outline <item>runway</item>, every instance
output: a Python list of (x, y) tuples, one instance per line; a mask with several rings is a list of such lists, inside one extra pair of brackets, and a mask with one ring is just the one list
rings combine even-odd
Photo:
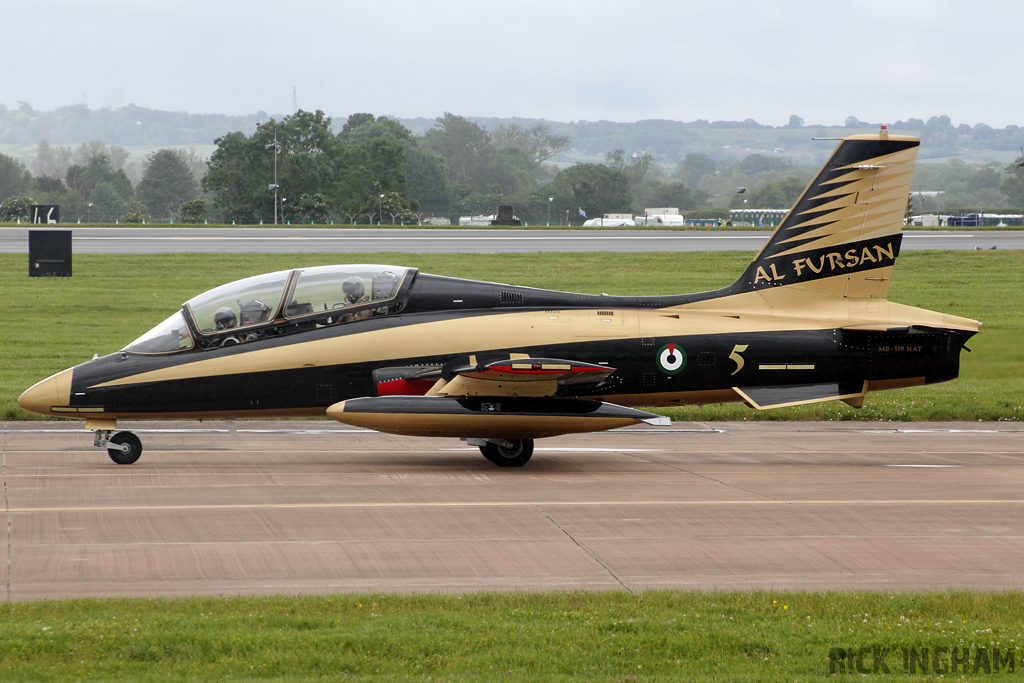
[(1024, 427), (1010, 423), (676, 423), (672, 428), (640, 428), (539, 440), (533, 460), (524, 469), (500, 470), (456, 439), (405, 438), (346, 428), (335, 422), (130, 423), (146, 444), (142, 459), (133, 466), (115, 466), (77, 423), (6, 423), (2, 437), (5, 514), (7, 519), (5, 599), (14, 601), (85, 596), (155, 596), (354, 592), (460, 592), (490, 590), (798, 589), (1022, 589), (1024, 583)]
[[(123, 227), (87, 227), (68, 225), (57, 228), (72, 231), (72, 251), (77, 254), (238, 253), (377, 253), (381, 252), (434, 253), (653, 252), (756, 251), (763, 246), (770, 233), (766, 231), (629, 230), (598, 229), (590, 230), (549, 230), (372, 228), (248, 227), (231, 228)], [(943, 250), (1024, 249), (1024, 231), (914, 231), (904, 232), (902, 250), (938, 249)], [(28, 253), (28, 228), (0, 227), (0, 253)]]

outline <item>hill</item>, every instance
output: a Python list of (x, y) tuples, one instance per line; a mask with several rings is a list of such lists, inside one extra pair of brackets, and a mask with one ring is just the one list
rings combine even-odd
[[(491, 132), (503, 124), (515, 123), (526, 129), (543, 122), (552, 134), (569, 136), (572, 150), (551, 161), (564, 164), (580, 161), (603, 161), (605, 153), (615, 149), (650, 155), (655, 163), (674, 167), (688, 154), (704, 154), (716, 161), (742, 159), (754, 153), (788, 156), (797, 166), (819, 166), (833, 147), (812, 138), (831, 138), (878, 130), (879, 123), (862, 122), (852, 117), (842, 125), (805, 125), (797, 119), (780, 128), (761, 124), (750, 118), (742, 122), (647, 120), (632, 122), (592, 121), (559, 122), (518, 118), (465, 117)], [(30, 167), (40, 140), (46, 140), (53, 146), (75, 146), (97, 140), (128, 149), (136, 159), (160, 148), (193, 148), (204, 157), (212, 151), (215, 139), (235, 130), (250, 135), (262, 121), (281, 120), (286, 114), (271, 115), (263, 111), (244, 116), (158, 111), (130, 105), (117, 109), (91, 109), (81, 103), (44, 112), (23, 104), (16, 110), (0, 104), (0, 151)], [(947, 115), (888, 123), (890, 131), (922, 137), (921, 161), (927, 163), (957, 158), (971, 163), (1012, 162), (1024, 144), (1024, 128), (1012, 125), (999, 130), (983, 124), (955, 126)], [(435, 118), (396, 119), (418, 136), (434, 126)], [(349, 113), (332, 113), (335, 131), (340, 131)]]

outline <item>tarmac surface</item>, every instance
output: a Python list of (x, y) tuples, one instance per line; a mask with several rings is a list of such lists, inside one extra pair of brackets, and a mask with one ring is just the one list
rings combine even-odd
[[(57, 230), (71, 230), (73, 253), (80, 254), (246, 253), (374, 253), (387, 252), (425, 253), (652, 252), (757, 251), (764, 245), (771, 231), (629, 230), (602, 229), (582, 230), (448, 229), (386, 228), (220, 227), (198, 228), (168, 227), (84, 227), (67, 223)], [(938, 249), (951, 250), (1024, 249), (1024, 230), (993, 231), (964, 229), (931, 231), (911, 230), (903, 233), (902, 250)], [(28, 236), (31, 226), (19, 227), (0, 227), (0, 253), (28, 253)]]
[(406, 438), (353, 429), (325, 421), (124, 423), (140, 435), (146, 451), (134, 466), (115, 466), (78, 422), (6, 423), (3, 427), (4, 546), (2, 599), (11, 601), (88, 596), (154, 596), (360, 592), (461, 592), (487, 590), (799, 589), (1023, 589), (1024, 573), (1024, 426), (1012, 423), (804, 423), (800, 422), (676, 423), (672, 428), (639, 428), (539, 440), (533, 460), (521, 469), (498, 469), (457, 439)]

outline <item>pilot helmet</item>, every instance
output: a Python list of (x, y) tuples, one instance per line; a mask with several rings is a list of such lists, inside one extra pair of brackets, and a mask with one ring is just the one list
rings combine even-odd
[(223, 330), (233, 328), (237, 326), (237, 319), (233, 310), (229, 307), (221, 307), (215, 312), (214, 317), (215, 326), (216, 330)]
[(343, 282), (342, 287), (345, 297), (348, 302), (356, 302), (363, 297), (365, 289), (364, 284), (361, 278), (357, 276), (352, 276), (347, 278)]

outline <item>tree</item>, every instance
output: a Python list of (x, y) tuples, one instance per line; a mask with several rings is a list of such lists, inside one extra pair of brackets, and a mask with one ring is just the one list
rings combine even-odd
[(497, 176), (491, 189), (496, 189), (502, 196), (502, 203), (509, 203), (529, 192), (534, 185), (534, 172), (536, 164), (527, 153), (518, 148), (506, 147), (498, 152)]
[(52, 147), (47, 139), (43, 139), (38, 143), (35, 161), (33, 165), (33, 173), (37, 178), (42, 176), (63, 177), (71, 163), (73, 153), (71, 147)]
[(344, 145), (344, 154), (338, 166), (335, 195), (339, 207), (346, 216), (362, 215), (379, 214), (380, 195), (391, 193), (404, 197), (408, 210), (415, 211), (418, 207), (408, 196), (408, 185), (403, 168), (404, 152), (401, 146), (381, 138), (372, 138), (359, 146)]
[(740, 162), (739, 171), (749, 175), (754, 175), (764, 173), (775, 173), (789, 170), (793, 168), (794, 164), (789, 158), (783, 157), (771, 157), (760, 154), (753, 154), (746, 157)]
[(530, 158), (534, 164), (539, 164), (570, 149), (570, 140), (568, 136), (550, 134), (547, 124), (539, 123), (527, 130), (515, 123), (501, 124), (493, 136), (493, 144), (497, 149), (512, 148), (520, 150)]
[(319, 193), (304, 194), (296, 201), (292, 203), (291, 210), (298, 220), (304, 223), (327, 222), (329, 214), (328, 204), (323, 194)]
[(1010, 206), (1015, 207), (1024, 207), (1024, 157), (1018, 157), (1013, 164), (1009, 165), (1005, 170), (1006, 176), (1001, 184), (1000, 189)]
[(93, 205), (91, 211), (94, 218), (111, 220), (122, 218), (131, 200), (124, 197), (119, 193), (112, 183), (105, 181), (100, 181), (94, 185), (86, 199)]
[(802, 128), (804, 124), (804, 119), (796, 114), (794, 114), (789, 117), (789, 121), (786, 127), (796, 129)]
[(697, 187), (701, 180), (706, 177), (715, 175), (717, 171), (717, 163), (705, 154), (698, 154), (690, 153), (685, 155), (684, 159), (679, 163), (675, 175), (689, 187)]
[(390, 142), (405, 146), (413, 145), (414, 141), (411, 131), (399, 122), (384, 116), (374, 118), (372, 114), (352, 114), (337, 137), (351, 145), (359, 145), (372, 138), (382, 138)]
[(766, 182), (753, 190), (748, 195), (747, 204), (748, 208), (765, 209), (790, 209), (805, 188), (805, 183), (795, 176), (788, 176), (783, 178)]
[(386, 192), (381, 199), (380, 209), (383, 213), (381, 220), (385, 223), (389, 222), (393, 225), (417, 222), (419, 218), (418, 213), (411, 204), (407, 195), (394, 192)]
[(149, 216), (145, 206), (140, 201), (135, 200), (126, 203), (123, 213), (120, 217), (120, 221), (126, 223), (143, 223)]
[(558, 215), (568, 211), (571, 218), (578, 216), (578, 209), (584, 210), (588, 217), (601, 216), (606, 213), (631, 212), (633, 196), (630, 190), (628, 177), (624, 171), (597, 164), (587, 163), (577, 163), (559, 173), (549, 187), (548, 196), (554, 197), (552, 209)]
[(201, 183), (203, 190), (214, 194), (213, 205), (222, 211), (224, 220), (254, 223), (263, 218), (274, 219), (274, 192), (266, 188), (274, 182), (273, 157), (274, 149), (266, 150), (265, 145), (274, 145), (273, 127), (265, 131), (268, 124), (258, 127), (251, 139), (240, 132), (234, 132), (216, 139), (217, 148), (211, 156), (209, 168)]
[(11, 221), (20, 220), (30, 220), (31, 206), (37, 202), (30, 195), (21, 194), (5, 198), (0, 206), (0, 220)]
[(183, 202), (195, 199), (199, 196), (199, 187), (189, 166), (186, 154), (180, 150), (162, 149), (152, 154), (147, 158), (141, 180), (136, 189), (138, 199), (146, 206), (152, 215), (165, 218), (178, 213)]
[(77, 193), (81, 201), (79, 206), (93, 204), (89, 211), (91, 217), (112, 219), (120, 217), (128, 203), (134, 200), (134, 188), (123, 170), (114, 170), (111, 166), (110, 158), (104, 152), (95, 152), (88, 160), (85, 166), (76, 164), (68, 168), (65, 180), (67, 187)]
[(409, 185), (409, 195), (419, 203), (420, 209), (425, 215), (436, 216), (449, 216), (452, 204), (452, 191), (447, 167), (443, 159), (438, 156), (425, 153), (416, 146), (405, 149), (404, 160), (404, 169)]
[(614, 169), (624, 171), (633, 186), (642, 181), (651, 168), (652, 160), (650, 156), (645, 154), (639, 155), (635, 153), (627, 159), (623, 150), (616, 149), (606, 153), (606, 165)]
[(32, 175), (22, 163), (10, 157), (0, 154), (0, 201), (11, 196), (27, 192), (32, 187)]
[(202, 199), (194, 199), (194, 200), (183, 202), (180, 207), (180, 220), (184, 223), (198, 223), (202, 218), (206, 210), (206, 202)]
[(209, 168), (202, 181), (202, 189), (214, 194), (214, 205), (222, 211), (225, 219), (244, 222), (271, 221), (275, 214), (274, 205), (275, 155), (277, 166), (278, 198), (296, 203), (305, 195), (312, 196), (319, 193), (331, 199), (344, 144), (330, 131), (330, 120), (321, 110), (314, 113), (301, 111), (278, 122), (273, 119), (259, 126), (250, 138), (238, 132), (214, 140), (217, 147), (210, 159)]
[(354, 130), (365, 124), (371, 123), (375, 120), (373, 114), (367, 113), (356, 113), (350, 115), (339, 134), (340, 138), (348, 142), (351, 135)]
[(698, 209), (707, 199), (707, 193), (701, 190), (693, 190), (680, 181), (660, 183), (655, 184), (644, 200), (643, 206), (652, 207), (674, 207), (684, 211), (690, 211)]
[(459, 183), (470, 183), (479, 190), (484, 190), (493, 183), (494, 152), (489, 135), (483, 128), (463, 117), (446, 112), (443, 117), (437, 117), (435, 126), (425, 134), (421, 148), (439, 155), (444, 159), (450, 171), (452, 181)]

